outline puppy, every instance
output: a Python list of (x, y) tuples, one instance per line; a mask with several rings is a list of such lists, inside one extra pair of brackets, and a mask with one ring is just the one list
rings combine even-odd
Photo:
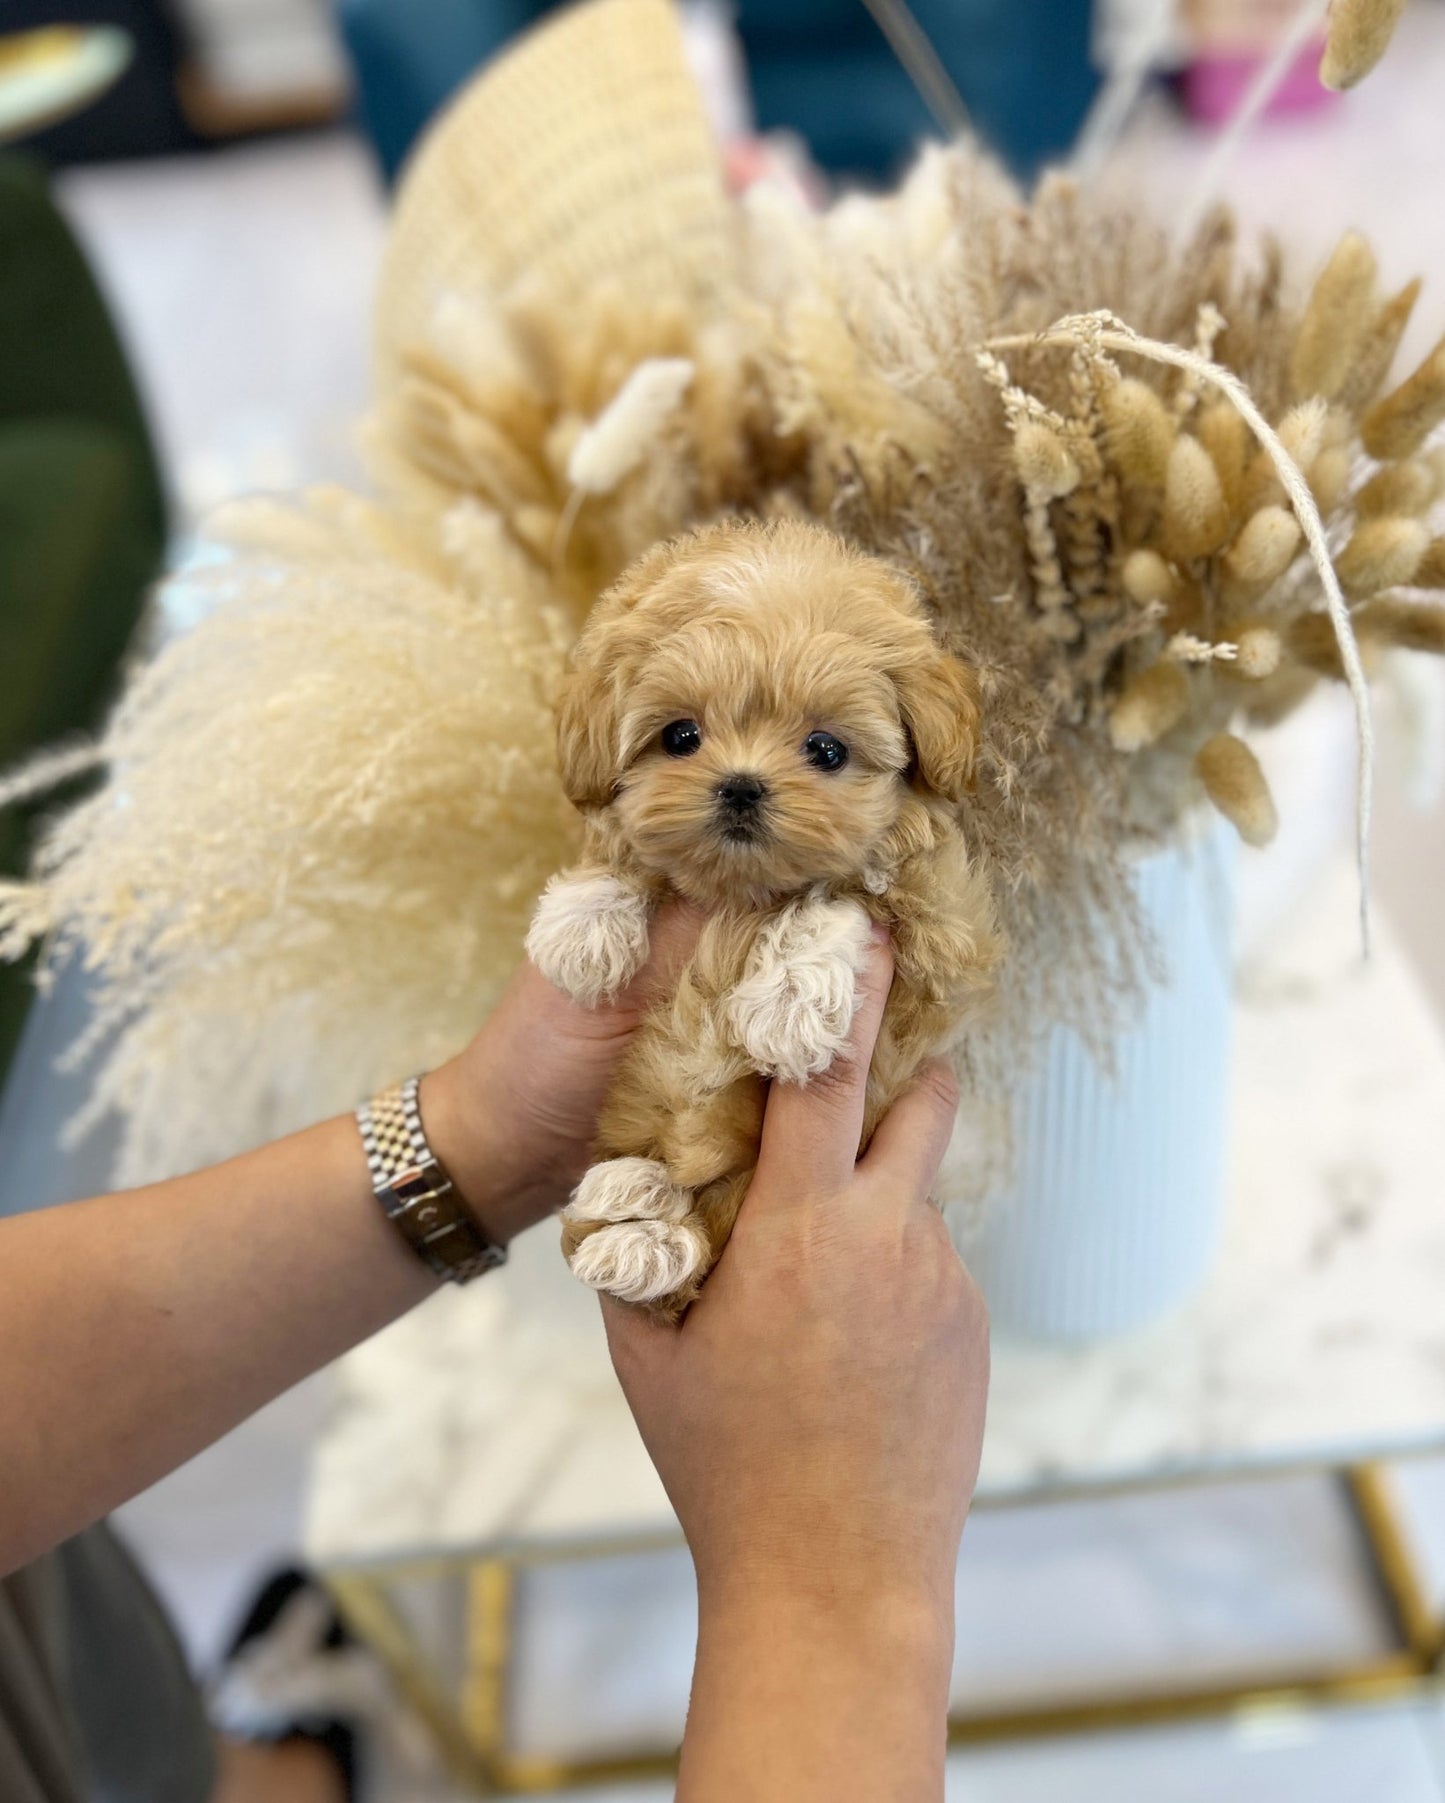
[(646, 961), (650, 913), (670, 894), (687, 898), (709, 911), (691, 961), (644, 1021), (600, 1120), (596, 1159), (564, 1212), (564, 1249), (576, 1275), (593, 1287), (675, 1319), (694, 1296), (727, 1240), (757, 1159), (765, 1078), (804, 1084), (824, 1071), (847, 1042), (872, 921), (889, 925), (896, 971), (869, 1079), (863, 1142), (927, 1057), (947, 1045), (998, 954), (991, 910), (955, 820), (969, 782), (979, 714), (972, 671), (937, 644), (917, 592), (899, 573), (812, 524), (730, 522), (654, 548), (601, 599), (582, 633), (559, 709), (559, 756), (566, 794), (585, 816), (584, 862), (548, 884), (528, 935), (527, 952), (550, 981), (587, 1006), (616, 995)]

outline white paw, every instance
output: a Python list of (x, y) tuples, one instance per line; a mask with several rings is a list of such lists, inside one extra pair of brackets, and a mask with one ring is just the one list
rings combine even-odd
[(526, 954), (548, 980), (579, 1003), (591, 1007), (616, 995), (636, 974), (647, 958), (649, 942), (649, 910), (646, 898), (606, 872), (553, 876), (538, 902), (526, 940)]
[(618, 1221), (638, 1219), (680, 1221), (691, 1211), (692, 1195), (673, 1181), (665, 1166), (659, 1161), (637, 1157), (620, 1157), (593, 1164), (580, 1180), (563, 1214), (573, 1221)]
[(587, 1170), (564, 1213), (564, 1221), (608, 1223), (578, 1242), (568, 1261), (576, 1277), (592, 1288), (634, 1303), (650, 1302), (676, 1292), (705, 1265), (708, 1244), (702, 1231), (691, 1219), (692, 1194), (674, 1182), (662, 1163), (638, 1157), (623, 1157), (599, 1163)]
[(680, 1290), (705, 1264), (708, 1246), (701, 1229), (689, 1222), (630, 1220), (603, 1226), (580, 1243), (571, 1256), (571, 1270), (585, 1285), (634, 1304), (660, 1300)]
[(738, 1043), (761, 1073), (800, 1084), (826, 1070), (846, 1042), (856, 1006), (856, 979), (864, 964), (870, 937), (869, 917), (857, 902), (809, 898), (789, 905), (763, 930), (753, 948), (744, 977), (727, 1001), (728, 1018)]

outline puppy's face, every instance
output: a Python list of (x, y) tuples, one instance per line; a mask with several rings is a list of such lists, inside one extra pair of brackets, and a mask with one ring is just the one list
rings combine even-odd
[(908, 751), (891, 684), (855, 640), (838, 633), (766, 632), (742, 621), (683, 629), (663, 642), (632, 686), (623, 708), (623, 741), (629, 753), (613, 802), (623, 835), (644, 867), (700, 899), (770, 895), (858, 872), (897, 818)]
[(976, 719), (970, 673), (938, 649), (912, 590), (887, 566), (857, 554), (817, 527), (730, 526), (712, 529), (648, 555), (600, 604), (579, 645), (576, 669), (562, 706), (560, 742), (568, 793), (584, 807), (604, 808), (642, 868), (699, 901), (765, 900), (827, 880), (843, 880), (863, 874), (896, 823), (913, 783), (958, 794), (967, 780)]

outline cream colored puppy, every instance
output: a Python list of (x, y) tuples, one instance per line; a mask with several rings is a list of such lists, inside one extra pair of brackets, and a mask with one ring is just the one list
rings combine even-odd
[(564, 1214), (564, 1247), (576, 1275), (595, 1288), (675, 1317), (693, 1297), (727, 1239), (756, 1161), (765, 1078), (804, 1083), (825, 1070), (846, 1042), (872, 922), (888, 924), (896, 976), (871, 1072), (865, 1137), (926, 1058), (948, 1044), (998, 954), (989, 900), (969, 861), (955, 815), (970, 778), (978, 715), (972, 672), (938, 645), (915, 589), (893, 569), (813, 525), (729, 523), (660, 546), (633, 566), (596, 607), (580, 639), (558, 718), (564, 788), (586, 818), (584, 863), (554, 879), (539, 902), (526, 949), (547, 978), (588, 1006), (617, 993), (646, 961), (650, 913), (670, 893), (700, 903), (709, 913), (692, 960), (645, 1021), (600, 1121), (597, 1156)]

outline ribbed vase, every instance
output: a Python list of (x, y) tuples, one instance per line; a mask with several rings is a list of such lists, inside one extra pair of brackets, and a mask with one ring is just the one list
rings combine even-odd
[(1141, 1327), (1183, 1302), (1204, 1279), (1216, 1246), (1222, 1213), (1231, 1013), (1232, 844), (1218, 833), (1139, 860), (1133, 874), (1142, 910), (1152, 926), (1169, 975), (1152, 988), (1136, 1025), (1117, 1039), (1112, 1071), (1104, 1070), (1073, 1031), (1056, 1027), (1034, 1074), (1021, 1089), (1016, 1109), (1013, 1178), (1007, 1190), (991, 1199), (970, 1261), (987, 1295), (995, 1327), (1002, 1332), (1049, 1340), (1088, 1340)]

